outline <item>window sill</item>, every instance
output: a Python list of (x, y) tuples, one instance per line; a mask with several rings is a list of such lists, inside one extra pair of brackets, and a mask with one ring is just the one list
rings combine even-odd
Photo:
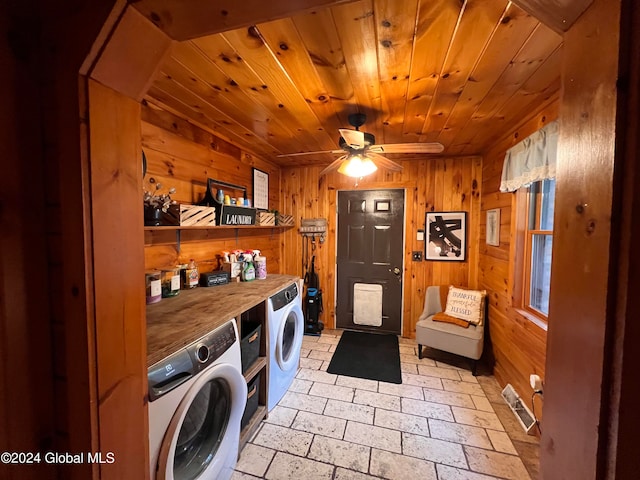
[(533, 323), (540, 328), (546, 332), (548, 328), (547, 320), (542, 317), (538, 316), (527, 310), (519, 308), (515, 308), (515, 310), (520, 316), (529, 321)]

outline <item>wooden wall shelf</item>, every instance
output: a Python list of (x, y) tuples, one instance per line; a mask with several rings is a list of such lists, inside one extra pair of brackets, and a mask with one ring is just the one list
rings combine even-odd
[[(236, 242), (238, 241), (239, 231), (242, 230), (247, 231), (266, 230), (270, 229), (272, 234), (277, 230), (283, 230), (293, 228), (293, 226), (287, 226), (275, 225), (271, 226), (253, 225), (218, 225), (216, 226), (144, 226), (144, 232), (175, 232), (175, 241), (178, 253), (179, 251), (180, 253), (182, 237), (181, 233), (185, 231), (201, 231), (218, 232), (231, 231), (235, 232)], [(149, 242), (145, 240), (145, 245), (149, 245)]]
[(286, 229), (293, 228), (293, 226), (270, 225), (218, 225), (214, 226), (145, 226), (144, 231), (151, 231), (155, 230), (160, 231), (183, 230), (216, 230), (249, 229)]

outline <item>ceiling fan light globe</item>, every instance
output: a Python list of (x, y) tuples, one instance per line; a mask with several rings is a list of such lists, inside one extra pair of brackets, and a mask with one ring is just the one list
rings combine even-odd
[(360, 178), (374, 173), (378, 168), (371, 159), (362, 157), (358, 155), (354, 155), (347, 159), (340, 167), (337, 171), (340, 173), (350, 177)]

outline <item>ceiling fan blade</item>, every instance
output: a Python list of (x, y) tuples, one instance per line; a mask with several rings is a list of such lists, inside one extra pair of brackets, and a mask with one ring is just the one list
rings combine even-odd
[(442, 144), (435, 142), (431, 143), (409, 143), (389, 144), (375, 145), (369, 148), (370, 151), (387, 153), (388, 154), (431, 153), (440, 153), (444, 150), (444, 146)]
[(364, 132), (348, 129), (339, 129), (340, 134), (347, 144), (348, 145), (355, 149), (361, 149), (365, 147), (365, 137)]
[(285, 154), (280, 154), (276, 156), (279, 157), (285, 157), (302, 156), (307, 155), (324, 154), (329, 153), (333, 154), (344, 153), (344, 151), (342, 150), (332, 150), (328, 151), (322, 151), (304, 152)]
[(324, 169), (320, 172), (319, 176), (322, 176), (332, 171), (337, 169), (347, 157), (347, 155), (343, 155), (337, 159)]
[(369, 151), (365, 154), (368, 156), (379, 166), (388, 170), (395, 171), (399, 172), (403, 170), (403, 166), (379, 154), (374, 152)]

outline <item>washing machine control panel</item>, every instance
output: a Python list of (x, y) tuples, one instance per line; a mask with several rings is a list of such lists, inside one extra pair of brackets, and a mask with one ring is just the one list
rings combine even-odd
[(270, 298), (273, 310), (276, 311), (284, 307), (293, 301), (298, 295), (298, 290), (297, 283), (293, 283), (287, 287), (271, 297)]
[(233, 322), (229, 322), (222, 327), (211, 333), (201, 338), (186, 348), (193, 361), (194, 367), (197, 371), (200, 371), (218, 359), (235, 343), (237, 339), (234, 327)]
[(182, 350), (149, 367), (148, 372), (149, 401), (153, 401), (174, 389), (192, 377), (196, 371), (191, 358), (186, 350)]

